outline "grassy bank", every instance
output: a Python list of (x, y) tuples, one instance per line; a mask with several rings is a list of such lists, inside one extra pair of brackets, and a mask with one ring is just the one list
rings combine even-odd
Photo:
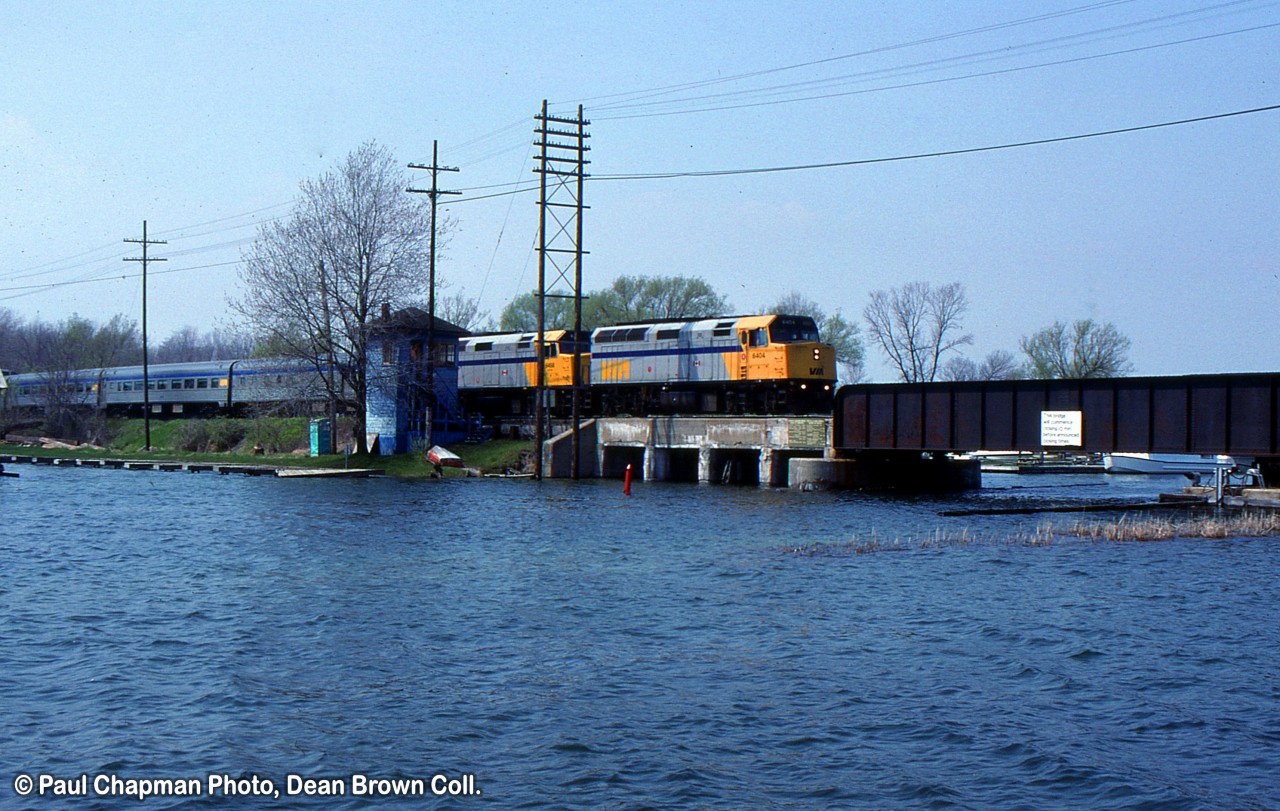
[[(72, 449), (31, 447), (0, 444), (0, 453), (59, 458), (123, 458), (319, 468), (347, 467), (380, 469), (399, 478), (429, 478), (436, 472), (420, 452), (387, 456), (365, 454), (309, 456), (309, 422), (304, 418), (219, 418), (207, 420), (153, 420), (151, 424), (151, 451), (144, 451), (144, 428), (142, 419), (110, 420), (108, 441), (101, 447), (80, 446)], [(524, 459), (533, 450), (531, 441), (493, 440), (483, 443), (450, 447), (468, 467), (487, 473), (506, 473), (520, 469)], [(443, 472), (446, 477), (466, 476), (465, 471), (447, 468)]]

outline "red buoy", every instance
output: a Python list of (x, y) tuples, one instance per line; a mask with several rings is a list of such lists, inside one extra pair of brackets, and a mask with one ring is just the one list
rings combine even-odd
[(627, 464), (624, 475), (624, 486), (623, 491), (624, 495), (631, 495), (631, 488), (632, 468), (631, 464)]

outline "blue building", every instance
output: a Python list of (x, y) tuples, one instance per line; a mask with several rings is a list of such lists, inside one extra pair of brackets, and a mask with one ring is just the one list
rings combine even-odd
[(368, 386), (366, 412), (366, 432), (378, 435), (378, 447), (383, 455), (428, 449), (431, 445), (447, 445), (465, 439), (467, 432), (458, 400), (457, 348), (459, 337), (469, 334), (464, 329), (438, 318), (433, 321), (424, 310), (412, 307), (391, 313), (385, 304), (380, 318), (372, 322), (366, 359)]

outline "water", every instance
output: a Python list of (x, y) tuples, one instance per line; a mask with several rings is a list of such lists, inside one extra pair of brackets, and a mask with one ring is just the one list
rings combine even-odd
[(194, 474), (14, 467), (23, 478), (0, 481), (0, 808), (57, 808), (55, 799), (14, 795), (15, 776), (170, 778), (271, 780), (281, 799), (88, 798), (76, 808), (344, 808), (402, 806), (392, 798), (287, 796), (287, 775), (339, 779), (350, 793), (355, 773), (397, 779), (474, 774), (479, 796), (415, 799), (414, 807), (799, 809), (820, 808), (1280, 808), (1280, 633), (1276, 620), (1280, 544), (1267, 538), (1094, 545), (1063, 538), (1046, 547), (1020, 543), (1046, 522), (1074, 523), (1073, 515), (939, 517), (944, 509), (1101, 498), (1142, 499), (1181, 480), (987, 476), (988, 490), (960, 497), (911, 499), (640, 483), (626, 499), (617, 483), (295, 481)]

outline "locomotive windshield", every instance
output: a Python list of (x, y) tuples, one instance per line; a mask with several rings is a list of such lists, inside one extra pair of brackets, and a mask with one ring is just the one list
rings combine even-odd
[(804, 316), (779, 316), (769, 325), (770, 343), (788, 343), (815, 342), (819, 341), (819, 334), (815, 323), (812, 318)]

